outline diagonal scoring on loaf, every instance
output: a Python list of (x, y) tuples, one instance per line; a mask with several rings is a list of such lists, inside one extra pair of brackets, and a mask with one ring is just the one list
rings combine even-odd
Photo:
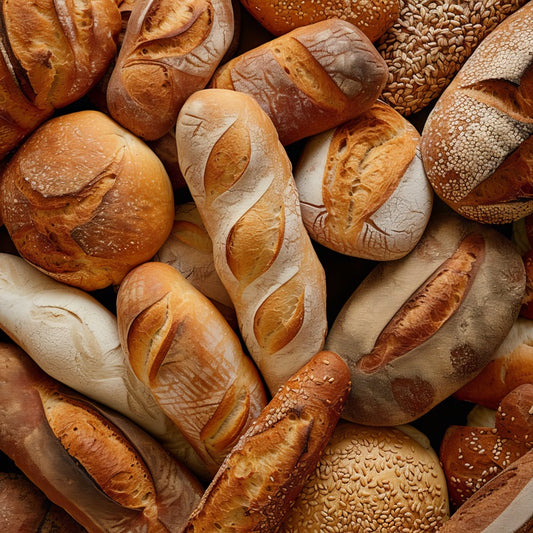
[(356, 364), (358, 369), (366, 373), (374, 372), (420, 345), (434, 334), (456, 313), (468, 292), (484, 259), (485, 251), (485, 241), (480, 233), (470, 233), (460, 243), (453, 255), (441, 264), (435, 271), (413, 294), (397, 312), (384, 328), (378, 337), (371, 352), (360, 357)]

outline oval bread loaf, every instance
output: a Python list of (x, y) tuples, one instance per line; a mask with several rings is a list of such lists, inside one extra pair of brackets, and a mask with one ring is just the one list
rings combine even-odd
[(524, 267), (519, 254), (508, 239), (494, 229), (465, 219), (444, 208), (434, 212), (424, 235), (412, 252), (402, 259), (377, 265), (349, 298), (335, 320), (326, 341), (326, 348), (338, 353), (348, 361), (352, 374), (353, 389), (343, 414), (344, 418), (366, 425), (394, 425), (408, 423), (418, 418), (476, 376), (486, 366), (517, 318), (525, 285)]
[(299, 194), (303, 221), (311, 237), (322, 245), (343, 254), (374, 260), (393, 260), (404, 256), (413, 248), (421, 237), (429, 219), (432, 207), (433, 193), (425, 174), (418, 148), (420, 136), (415, 128), (389, 105), (378, 101), (369, 110), (333, 129), (308, 139), (298, 160), (294, 175)]
[(283, 145), (288, 145), (298, 140), (332, 128), (368, 109), (377, 99), (386, 80), (386, 65), (368, 38), (352, 24), (338, 19), (331, 19), (301, 27), (237, 56), (217, 69), (209, 85), (212, 88), (230, 89), (246, 93), (254, 97), (273, 122)]
[(272, 394), (297, 370), (322, 348), (327, 330), (325, 275), (302, 221), (297, 191), (291, 171), (291, 163), (279, 140), (272, 122), (252, 97), (241, 92), (218, 89), (206, 89), (191, 96), (183, 107), (177, 120), (176, 135), (180, 166), (212, 242), (215, 267), (234, 304), (244, 341)]

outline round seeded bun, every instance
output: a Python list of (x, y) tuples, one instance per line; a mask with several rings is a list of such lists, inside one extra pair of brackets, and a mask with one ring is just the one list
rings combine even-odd
[(437, 531), (449, 517), (448, 496), (445, 477), (436, 454), (425, 435), (411, 426), (373, 428), (343, 421), (337, 426), (316, 468), (307, 481), (280, 531), (286, 533), (298, 531), (315, 532), (353, 533), (369, 531)]

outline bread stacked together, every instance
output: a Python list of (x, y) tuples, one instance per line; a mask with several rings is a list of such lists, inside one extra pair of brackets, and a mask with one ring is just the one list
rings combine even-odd
[[(78, 2), (2, 0), (0, 22), (0, 445), (2, 455), (0, 529), (114, 532), (206, 532), (529, 531), (533, 528), (532, 489), (533, 380), (526, 268), (528, 247), (518, 236), (532, 214), (533, 2), (302, 2), (206, 0), (83, 0)], [(482, 409), (491, 420), (471, 422)]]

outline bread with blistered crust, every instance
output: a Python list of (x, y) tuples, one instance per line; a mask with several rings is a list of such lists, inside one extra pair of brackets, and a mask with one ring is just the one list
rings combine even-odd
[(2, 344), (0, 348), (0, 357), (3, 381), (0, 390), (0, 399), (4, 408), (0, 413), (0, 448), (51, 501), (62, 507), (77, 521), (90, 531), (128, 533), (180, 531), (184, 526), (190, 513), (198, 502), (203, 490), (198, 480), (149, 436), (128, 419), (87, 399), (49, 377), (18, 346)]
[(424, 125), (421, 143), (421, 153), (428, 178), (437, 194), (456, 211), (464, 217), (491, 224), (509, 223), (533, 212), (531, 185), (533, 174), (533, 5), (529, 2), (509, 17), (486, 37), (466, 62), (437, 102)]
[(215, 267), (234, 304), (241, 332), (248, 351), (256, 363), (272, 394), (295, 372), (322, 348), (327, 328), (325, 282), (324, 271), (302, 222), (299, 202), (289, 159), (279, 140), (272, 122), (252, 97), (241, 92), (218, 89), (207, 89), (190, 96), (177, 119), (176, 136), (180, 166), (212, 242)]
[(284, 384), (226, 458), (190, 518), (185, 532), (194, 533), (219, 531), (223, 533), (239, 531), (276, 531), (293, 504), (307, 477), (314, 469), (339, 419), (340, 414), (350, 388), (349, 370), (343, 360), (332, 352), (322, 351), (317, 354)]
[(283, 145), (288, 145), (300, 139), (328, 130), (366, 111), (377, 99), (385, 82), (387, 71), (385, 63), (368, 38), (351, 23), (334, 18), (299, 28), (244, 53), (234, 58), (217, 69), (209, 85), (212, 88), (229, 89), (246, 93), (254, 97), (273, 122)]
[(251, 359), (244, 353), (238, 337), (212, 303), (196, 289), (172, 266), (158, 262), (148, 262), (133, 269), (122, 282), (117, 295), (117, 317), (120, 339), (130, 365), (138, 378), (149, 388), (160, 407), (181, 431), (204, 461), (208, 470), (214, 475), (225, 457), (266, 404), (266, 395), (262, 381)]

